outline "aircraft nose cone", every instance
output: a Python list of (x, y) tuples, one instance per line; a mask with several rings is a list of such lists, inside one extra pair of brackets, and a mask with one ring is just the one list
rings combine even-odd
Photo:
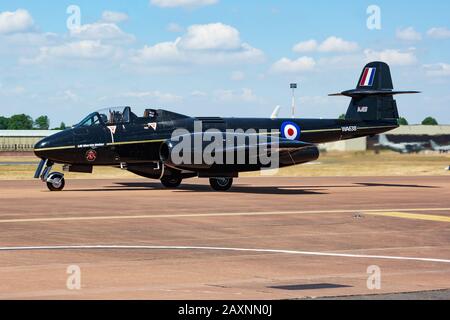
[(48, 138), (45, 138), (41, 140), (34, 146), (34, 152), (37, 157), (41, 158), (45, 158), (45, 151), (42, 149), (45, 149), (49, 144)]
[(34, 147), (34, 149), (35, 151), (41, 149), (45, 148), (48, 142), (47, 143), (47, 138), (40, 140)]
[(73, 145), (73, 136), (71, 130), (66, 130), (45, 138), (40, 141), (36, 144), (34, 148), (34, 152), (36, 156), (42, 159), (48, 159), (52, 160), (56, 156), (57, 151), (65, 147)]

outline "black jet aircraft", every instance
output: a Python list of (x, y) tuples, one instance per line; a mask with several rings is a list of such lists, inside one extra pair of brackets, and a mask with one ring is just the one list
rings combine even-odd
[[(242, 172), (258, 171), (268, 167), (267, 163), (251, 158), (252, 150), (264, 150), (272, 156), (276, 155), (279, 167), (288, 167), (317, 160), (320, 154), (317, 144), (376, 135), (397, 128), (399, 115), (396, 102), (392, 96), (399, 94), (419, 93), (415, 91), (394, 91), (389, 66), (382, 62), (372, 62), (365, 66), (355, 89), (332, 95), (350, 97), (351, 101), (345, 119), (271, 119), (249, 118), (191, 117), (163, 110), (146, 110), (142, 116), (135, 115), (129, 107), (111, 108), (90, 114), (78, 124), (71, 128), (46, 138), (36, 144), (34, 153), (42, 159), (34, 177), (45, 182), (51, 191), (62, 191), (65, 185), (64, 173), (51, 172), (53, 164), (64, 164), (64, 171), (84, 173), (93, 173), (93, 166), (112, 166), (124, 169), (142, 177), (160, 180), (166, 188), (177, 188), (184, 179), (196, 177), (209, 178), (211, 187), (218, 191), (230, 190), (234, 179)], [(211, 155), (221, 153), (233, 153), (233, 161), (213, 162), (197, 157), (208, 147), (205, 141), (214, 141), (211, 137), (204, 139), (212, 131), (221, 133), (222, 142), (244, 138), (245, 144), (229, 144), (223, 143), (224, 147), (216, 147)], [(174, 161), (174, 151), (182, 140), (195, 140), (199, 138), (201, 143), (188, 150), (184, 149), (179, 155), (198, 161)], [(245, 155), (244, 161), (236, 161), (236, 154), (243, 150)], [(263, 142), (252, 139), (256, 136), (264, 137)], [(197, 123), (201, 123), (201, 132), (196, 132)], [(184, 129), (178, 136), (175, 132)]]

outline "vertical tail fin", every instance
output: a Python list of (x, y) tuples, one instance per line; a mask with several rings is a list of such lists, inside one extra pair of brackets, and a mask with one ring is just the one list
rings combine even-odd
[(385, 134), (383, 134), (379, 136), (379, 144), (381, 145), (385, 145), (389, 143), (390, 143), (390, 142)]
[(435, 150), (439, 148), (440, 146), (433, 140), (431, 140), (430, 143), (433, 150)]
[(355, 120), (359, 121), (374, 120), (395, 120), (399, 118), (397, 104), (393, 96), (399, 94), (420, 93), (415, 91), (393, 91), (393, 85), (390, 68), (385, 62), (371, 62), (365, 66), (359, 79), (356, 89), (345, 91), (339, 94), (335, 94), (331, 96), (338, 95), (352, 97), (346, 116), (346, 120)]

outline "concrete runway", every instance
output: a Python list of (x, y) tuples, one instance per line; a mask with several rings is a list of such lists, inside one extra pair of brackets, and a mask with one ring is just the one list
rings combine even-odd
[[(400, 293), (450, 289), (450, 181), (448, 177), (422, 177), (396, 178), (240, 178), (230, 193), (211, 192), (206, 180), (190, 180), (178, 190), (164, 190), (158, 183), (140, 179), (123, 181), (101, 180), (79, 180), (67, 181), (65, 192), (51, 194), (40, 181), (0, 181), (0, 299), (288, 299)], [(381, 273), (381, 290), (368, 290), (368, 266), (379, 266)], [(81, 290), (69, 290), (67, 268), (75, 265), (81, 269)]]

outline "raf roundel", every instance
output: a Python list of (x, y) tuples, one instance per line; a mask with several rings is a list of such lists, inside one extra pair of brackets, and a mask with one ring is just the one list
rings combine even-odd
[(301, 131), (300, 127), (296, 124), (292, 122), (286, 122), (282, 124), (281, 133), (282, 133), (282, 137), (289, 140), (298, 140), (300, 137)]

